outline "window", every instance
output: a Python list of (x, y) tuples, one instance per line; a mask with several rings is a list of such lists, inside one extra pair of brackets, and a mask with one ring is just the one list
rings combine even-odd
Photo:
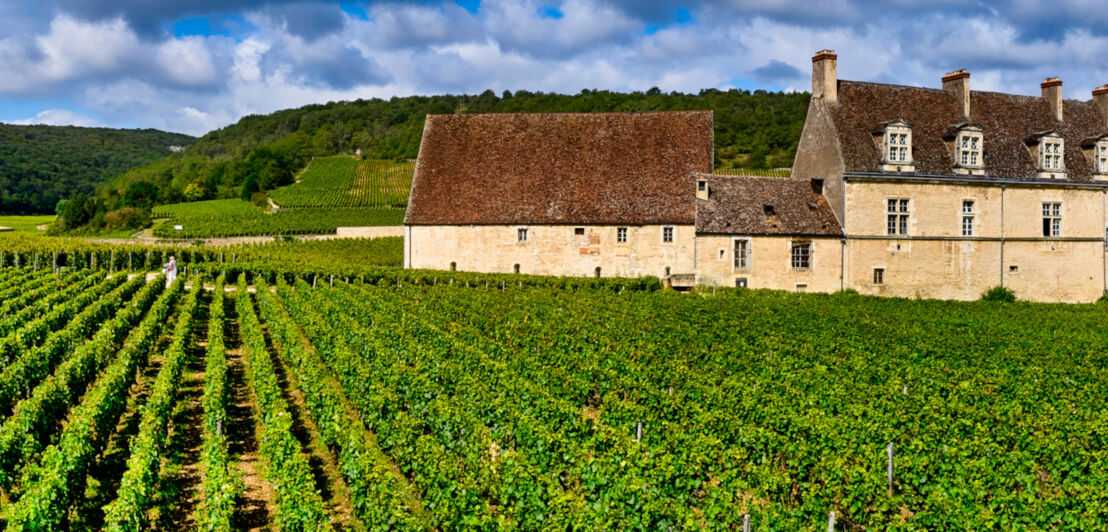
[(806, 241), (792, 242), (791, 253), (791, 266), (793, 270), (806, 271), (810, 269), (811, 251), (811, 243)]
[(662, 228), (662, 239), (663, 243), (672, 243), (674, 240), (674, 227), (668, 226)]
[(887, 199), (887, 234), (892, 235), (908, 235), (909, 203), (909, 199)]
[(594, 271), (595, 277), (600, 278), (601, 276), (601, 267), (597, 266)]
[(956, 141), (956, 160), (959, 166), (966, 168), (981, 168), (983, 164), (982, 147), (983, 149), (983, 136), (980, 131), (972, 130), (959, 132)]
[(961, 217), (962, 236), (966, 237), (970, 236), (974, 236), (974, 224), (975, 220), (974, 201), (970, 200), (965, 200), (962, 202)]
[(719, 249), (718, 252), (718, 256), (719, 260), (725, 260), (726, 258), (726, 249)]
[(749, 271), (749, 265), (750, 241), (746, 239), (734, 239), (733, 244), (734, 258), (733, 267), (735, 272)]
[(748, 284), (747, 278), (736, 278), (735, 281), (735, 286), (738, 288), (745, 288), (749, 285)]
[(1043, 237), (1056, 237), (1060, 236), (1061, 212), (1061, 203), (1042, 203), (1043, 229)]
[(893, 130), (886, 133), (886, 158), (888, 162), (908, 162), (910, 146), (908, 142), (908, 133), (900, 132)]
[(457, 263), (455, 262), (451, 262), (450, 265), (450, 271), (457, 271)]
[(617, 228), (617, 243), (626, 243), (628, 236), (628, 232), (627, 228), (622, 228)]
[(583, 227), (578, 227), (574, 229), (574, 234), (578, 236), (582, 236), (585, 235), (585, 228)]
[(1057, 136), (1046, 136), (1041, 139), (1040, 144), (1039, 155), (1040, 169), (1044, 171), (1064, 171), (1064, 159), (1063, 155), (1064, 149), (1064, 142), (1062, 138)]
[(1094, 152), (1095, 156), (1095, 163), (1096, 173), (1108, 175), (1108, 140), (1102, 140), (1097, 142)]
[(513, 273), (518, 274), (520, 273), (520, 270), (521, 268), (519, 263), (513, 265)]
[(807, 292), (808, 286), (806, 283), (799, 283), (795, 285), (795, 291), (799, 293), (802, 293)]
[(702, 180), (698, 180), (698, 191), (702, 192), (707, 190), (707, 186), (706, 181)]
[(517, 231), (517, 238), (518, 242), (526, 242), (528, 238), (528, 228), (519, 228)]
[(884, 276), (885, 268), (873, 268), (873, 284), (880, 285), (884, 284)]

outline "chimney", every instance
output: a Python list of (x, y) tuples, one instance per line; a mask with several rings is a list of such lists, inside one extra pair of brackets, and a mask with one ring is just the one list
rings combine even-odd
[(1093, 103), (1100, 113), (1106, 129), (1108, 126), (1108, 85), (1103, 85), (1093, 90)]
[(1057, 121), (1062, 123), (1063, 119), (1062, 81), (1058, 78), (1052, 77), (1045, 79), (1041, 86), (1043, 99), (1047, 102)]
[(699, 177), (697, 180), (697, 199), (705, 201), (709, 200), (710, 191), (707, 180), (703, 177)]
[(812, 60), (813, 64), (812, 81), (813, 88), (812, 93), (813, 97), (820, 98), (829, 103), (837, 103), (837, 56), (834, 51), (825, 49), (816, 53)]
[(952, 94), (958, 103), (964, 120), (969, 121), (971, 116), (970, 111), (970, 73), (963, 69), (947, 73), (942, 79), (942, 89)]

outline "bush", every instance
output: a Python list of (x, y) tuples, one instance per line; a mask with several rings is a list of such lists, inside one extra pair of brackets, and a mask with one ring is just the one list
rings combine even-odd
[(125, 207), (108, 212), (104, 217), (104, 224), (107, 229), (137, 229), (145, 226), (150, 223), (150, 217), (144, 209), (133, 207)]
[(1011, 303), (1016, 301), (1016, 296), (1012, 290), (1002, 286), (996, 286), (983, 293), (981, 297), (981, 301), (987, 301)]

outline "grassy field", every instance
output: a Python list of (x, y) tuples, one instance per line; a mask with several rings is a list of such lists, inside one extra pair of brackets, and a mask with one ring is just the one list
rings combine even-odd
[(45, 235), (46, 231), (37, 227), (48, 225), (55, 221), (56, 216), (52, 215), (8, 215), (6, 216), (0, 216), (0, 226), (13, 228), (14, 232), (25, 235)]
[[(385, 277), (373, 283), (305, 279), (268, 285), (259, 277), (241, 275), (235, 292), (194, 288), (76, 271), (61, 275), (0, 267), (1, 331), (13, 331), (0, 341), (0, 488), (5, 489), (4, 521), (12, 529), (109, 528), (281, 527), (302, 530), (607, 529), (611, 530), (740, 529), (747, 514), (755, 530), (822, 530), (834, 511), (837, 530), (1099, 530), (1108, 500), (1108, 434), (1102, 416), (1108, 404), (1107, 310), (1101, 305), (1001, 304), (895, 300), (860, 296), (717, 290), (716, 295), (527, 285), (448, 282), (449, 271), (424, 284)], [(326, 248), (256, 246), (256, 259), (307, 261)]]
[(302, 174), (296, 184), (274, 190), (269, 195), (281, 208), (325, 208), (346, 207), (405, 208), (414, 173), (414, 163), (376, 160), (360, 160), (348, 157), (316, 157)]
[[(154, 216), (169, 218), (163, 223), (156, 223), (153, 228), (153, 235), (162, 238), (195, 238), (272, 235), (333, 234), (337, 227), (364, 226), (390, 226), (402, 224), (405, 210), (392, 208), (312, 208), (284, 209), (274, 212), (269, 212), (242, 200), (226, 199), (174, 204), (154, 207)], [(183, 229), (177, 230), (179, 224)]]

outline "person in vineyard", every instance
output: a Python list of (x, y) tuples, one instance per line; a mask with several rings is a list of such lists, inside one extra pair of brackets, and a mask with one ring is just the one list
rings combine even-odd
[(170, 256), (169, 262), (163, 266), (163, 272), (166, 276), (167, 287), (176, 279), (177, 275), (177, 266), (175, 256)]

